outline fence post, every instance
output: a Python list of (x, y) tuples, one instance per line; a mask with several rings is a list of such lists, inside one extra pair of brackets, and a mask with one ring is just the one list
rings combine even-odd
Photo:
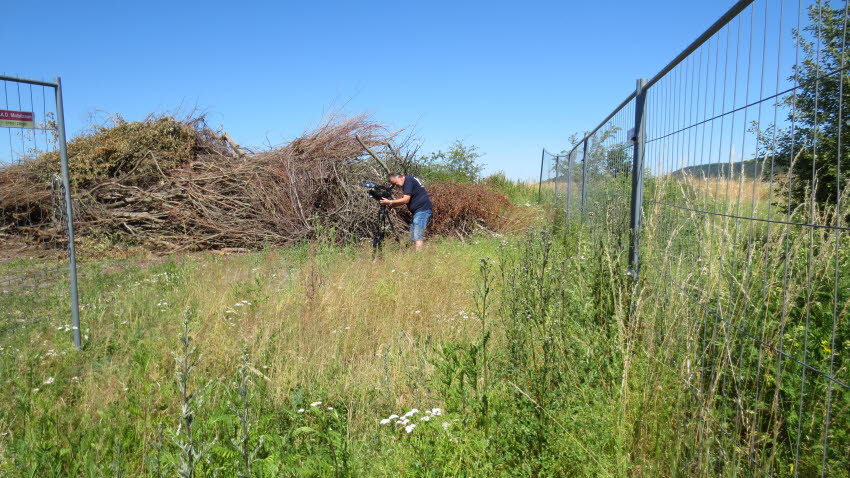
[(572, 167), (573, 151), (567, 155), (568, 164), (567, 179), (567, 189), (566, 212), (566, 218), (568, 222), (570, 220), (571, 208), (571, 201), (572, 179)]
[(55, 81), (55, 87), (57, 114), (58, 140), (60, 149), (60, 162), (62, 178), (64, 189), (64, 197), (66, 205), (67, 231), (69, 258), (69, 270), (73, 339), (76, 349), (81, 349), (81, 338), (77, 282), (73, 214), (67, 153), (66, 136), (64, 120), (64, 111), (62, 93), (61, 78), (57, 77)]
[(641, 220), (643, 197), (643, 181), (645, 145), (646, 140), (645, 133), (645, 106), (647, 89), (645, 87), (648, 81), (647, 79), (638, 79), (636, 88), (635, 109), (634, 137), (630, 138), (634, 143), (632, 171), (631, 205), (630, 210), (630, 229), (629, 266), (628, 273), (635, 281), (638, 276)]
[(545, 156), (545, 147), (542, 151), (541, 156), (540, 177), (539, 181), (538, 196), (538, 203), (542, 203), (542, 184), (543, 172)]
[(581, 209), (582, 215), (584, 215), (587, 198), (587, 153), (589, 137), (586, 132), (583, 147), (582, 172), (581, 199)]
[(554, 178), (554, 197), (555, 205), (557, 205), (558, 193), (558, 179), (559, 163), (560, 155), (556, 156), (555, 155)]

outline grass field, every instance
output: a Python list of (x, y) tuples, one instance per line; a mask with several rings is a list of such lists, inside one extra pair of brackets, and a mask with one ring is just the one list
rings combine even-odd
[[(111, 268), (89, 271), (80, 289), (86, 347), (80, 354), (73, 351), (61, 285), (25, 294), (13, 292), (3, 295), (4, 310), (26, 310), (28, 323), (3, 337), (4, 408), (0, 420), (3, 436), (0, 461), (7, 471), (26, 469), (26, 463), (43, 453), (35, 463), (57, 473), (70, 473), (68, 466), (101, 466), (116, 434), (123, 444), (127, 464), (138, 473), (159, 419), (178, 416), (172, 352), (178, 349), (178, 335), (185, 312), (191, 316), (193, 342), (203, 357), (195, 373), (199, 383), (210, 383), (208, 407), (223, 406), (229, 381), (240, 363), (243, 344), (249, 347), (254, 379), (259, 380), (268, 403), (290, 410), (302, 403), (290, 400), (294, 390), (301, 391), (305, 403), (321, 400), (351, 411), (349, 425), (353, 431), (372, 427), (379, 412), (436, 401), (425, 385), (430, 369), (428, 361), (435, 345), (469, 335), (472, 298), (470, 290), (477, 259), (492, 254), (498, 242), (491, 239), (465, 244), (454, 241), (435, 242), (426, 254), (415, 254), (391, 244), (384, 259), (372, 264), (368, 250), (320, 245), (234, 256), (203, 254), (177, 258), (147, 267)], [(83, 447), (62, 440), (81, 439)]]
[[(766, 464), (774, 476), (792, 475), (796, 427), (804, 432), (797, 471), (806, 476), (818, 469), (827, 380), (811, 375), (803, 394), (799, 368), (792, 359), (777, 365), (774, 350), (760, 348), (733, 327), (757, 330), (762, 341), (784, 344), (787, 356), (846, 376), (847, 321), (837, 321), (834, 360), (829, 346), (835, 245), (829, 232), (810, 237), (794, 229), (737, 223), (662, 205), (670, 203), (697, 209), (706, 196), (695, 184), (654, 184), (648, 186), (640, 281), (625, 276), (627, 232), (619, 211), (601, 210), (566, 225), (561, 218), (514, 236), (432, 240), (421, 255), (391, 240), (382, 258), (372, 263), (370, 249), (325, 241), (236, 255), (204, 253), (155, 259), (104, 259), (87, 261), (81, 268), (81, 299), (85, 347), (78, 353), (71, 345), (65, 283), (38, 288), (7, 288), (0, 297), (4, 320), (14, 325), (0, 331), (0, 475), (9, 476), (715, 476), (748, 470), (747, 452)], [(847, 462), (840, 449), (848, 442), (847, 392), (833, 386), (830, 464), (837, 471)], [(2, 274), (16, 274), (34, 261), (4, 262)], [(723, 303), (721, 322), (700, 306)], [(724, 212), (731, 207), (725, 197), (712, 200)], [(800, 321), (807, 309), (812, 322), (807, 332)], [(516, 190), (517, 197), (528, 199), (528, 187)], [(803, 287), (807, 269), (811, 271), (811, 287)], [(767, 210), (760, 198), (752, 211)], [(841, 271), (850, 264), (842, 253)]]

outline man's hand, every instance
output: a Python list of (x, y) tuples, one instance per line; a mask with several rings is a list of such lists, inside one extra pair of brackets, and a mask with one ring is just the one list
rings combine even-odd
[(392, 201), (386, 198), (382, 198), (379, 202), (383, 205), (391, 205), (392, 203)]

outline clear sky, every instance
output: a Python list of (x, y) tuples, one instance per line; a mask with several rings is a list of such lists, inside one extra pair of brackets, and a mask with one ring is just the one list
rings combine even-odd
[(652, 76), (730, 7), (735, 0), (683, 1), (668, 0), (624, 1), (429, 2), (187, 1), (79, 1), (4, 2), (0, 24), (4, 44), (0, 51), (0, 73), (39, 79), (62, 76), (69, 137), (81, 132), (97, 113), (119, 113), (128, 119), (141, 119), (149, 113), (199, 108), (207, 112), (210, 125), (223, 127), (239, 142), (254, 148), (286, 142), (317, 123), (327, 111), (366, 112), (393, 128), (414, 128), (425, 152), (446, 148), (457, 138), (480, 149), (489, 172), (502, 170), (517, 180), (537, 177), (542, 146), (554, 152), (568, 146), (568, 135), (593, 127), (634, 88), (636, 78)]

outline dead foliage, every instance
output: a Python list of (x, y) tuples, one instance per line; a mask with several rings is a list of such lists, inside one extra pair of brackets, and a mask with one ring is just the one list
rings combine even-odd
[(428, 228), (429, 234), (466, 236), (481, 231), (504, 232), (514, 232), (528, 222), (519, 209), (512, 204), (504, 194), (498, 192), (483, 184), (456, 183), (442, 182), (426, 186), (435, 209)]
[[(389, 147), (397, 135), (365, 116), (329, 118), (317, 128), (280, 147), (248, 155), (228, 137), (208, 128), (202, 117), (179, 120), (169, 116), (153, 116), (138, 122), (125, 122), (119, 118), (113, 125), (97, 128), (71, 141), (68, 148), (74, 198), (75, 223), (81, 236), (108, 237), (114, 243), (140, 245), (151, 250), (164, 251), (240, 248), (255, 249), (270, 245), (280, 245), (313, 237), (321, 230), (334, 229), (340, 238), (360, 238), (370, 236), (377, 206), (359, 185), (363, 181), (383, 181), (387, 173), (363, 146), (367, 146), (389, 166), (404, 168), (414, 154), (404, 154), (404, 144)], [(19, 238), (56, 247), (64, 242), (62, 193), (58, 175), (58, 156), (54, 151), (21, 163), (0, 168), (0, 239)], [(506, 224), (502, 214), (511, 207), (505, 197), (479, 186), (442, 184), (430, 188), (436, 209), (432, 232), (465, 235), (482, 228), (498, 230)], [(393, 214), (394, 227), (405, 228), (403, 214)]]

